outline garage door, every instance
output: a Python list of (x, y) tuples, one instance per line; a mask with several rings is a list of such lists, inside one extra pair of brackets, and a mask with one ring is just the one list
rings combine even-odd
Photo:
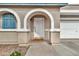
[(61, 38), (79, 38), (79, 21), (61, 21), (60, 28), (61, 28), (60, 37)]

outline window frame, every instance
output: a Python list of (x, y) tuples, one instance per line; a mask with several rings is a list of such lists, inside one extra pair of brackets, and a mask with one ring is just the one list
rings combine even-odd
[[(0, 18), (1, 23), (0, 26), (1, 24), (0, 31), (21, 31), (19, 30), (21, 29), (18, 30), (18, 26), (17, 21), (18, 23), (16, 16), (12, 13), (11, 12), (12, 16), (13, 14), (16, 19), (16, 28), (14, 29), (3, 29), (2, 27), (3, 15), (2, 13), (0, 16), (1, 20)], [(9, 13), (10, 13), (10, 12), (9, 11)], [(5, 13), (4, 12), (4, 14), (5, 14)]]
[[(11, 13), (5, 13), (3, 14), (2, 15), (2, 22), (1, 20), (2, 24), (2, 29), (16, 29), (17, 28), (17, 24), (16, 17)], [(14, 26), (15, 24), (14, 28), (10, 26), (6, 27), (7, 26), (3, 26), (3, 21), (9, 21), (10, 22), (13, 21), (13, 19), (15, 23)], [(6, 17), (8, 14), (9, 18)], [(12, 17), (11, 18), (11, 16), (12, 16)], [(5, 17), (7, 18), (4, 18)], [(10, 20), (11, 20), (12, 21), (10, 21)], [(4, 24), (5, 24), (5, 23), (4, 22)], [(10, 24), (11, 24), (12, 23), (10, 23)]]
[[(16, 29), (0, 29), (0, 31), (24, 31), (24, 29), (21, 29), (21, 24), (20, 17), (17, 12), (13, 9), (9, 8), (0, 8), (0, 13), (1, 13), (0, 16), (2, 15), (1, 11), (2, 12), (8, 12), (13, 14), (16, 18), (17, 24)], [(0, 18), (1, 18), (2, 17), (0, 17)]]

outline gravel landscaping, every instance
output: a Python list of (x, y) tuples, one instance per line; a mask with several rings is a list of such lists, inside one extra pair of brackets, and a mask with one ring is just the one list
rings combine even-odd
[(0, 45), (0, 56), (10, 56), (11, 53), (15, 51), (17, 51), (21, 52), (21, 53), (23, 57), (26, 53), (29, 47), (30, 46), (24, 46), (12, 45)]

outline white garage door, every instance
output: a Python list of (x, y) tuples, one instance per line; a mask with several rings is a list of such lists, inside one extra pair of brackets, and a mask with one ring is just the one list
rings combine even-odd
[(79, 21), (61, 21), (60, 27), (61, 27), (60, 37), (63, 38), (79, 38)]

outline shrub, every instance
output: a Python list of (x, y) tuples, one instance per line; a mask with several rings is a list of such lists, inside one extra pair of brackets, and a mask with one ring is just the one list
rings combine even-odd
[(19, 51), (15, 51), (11, 53), (10, 56), (21, 56), (21, 53)]

